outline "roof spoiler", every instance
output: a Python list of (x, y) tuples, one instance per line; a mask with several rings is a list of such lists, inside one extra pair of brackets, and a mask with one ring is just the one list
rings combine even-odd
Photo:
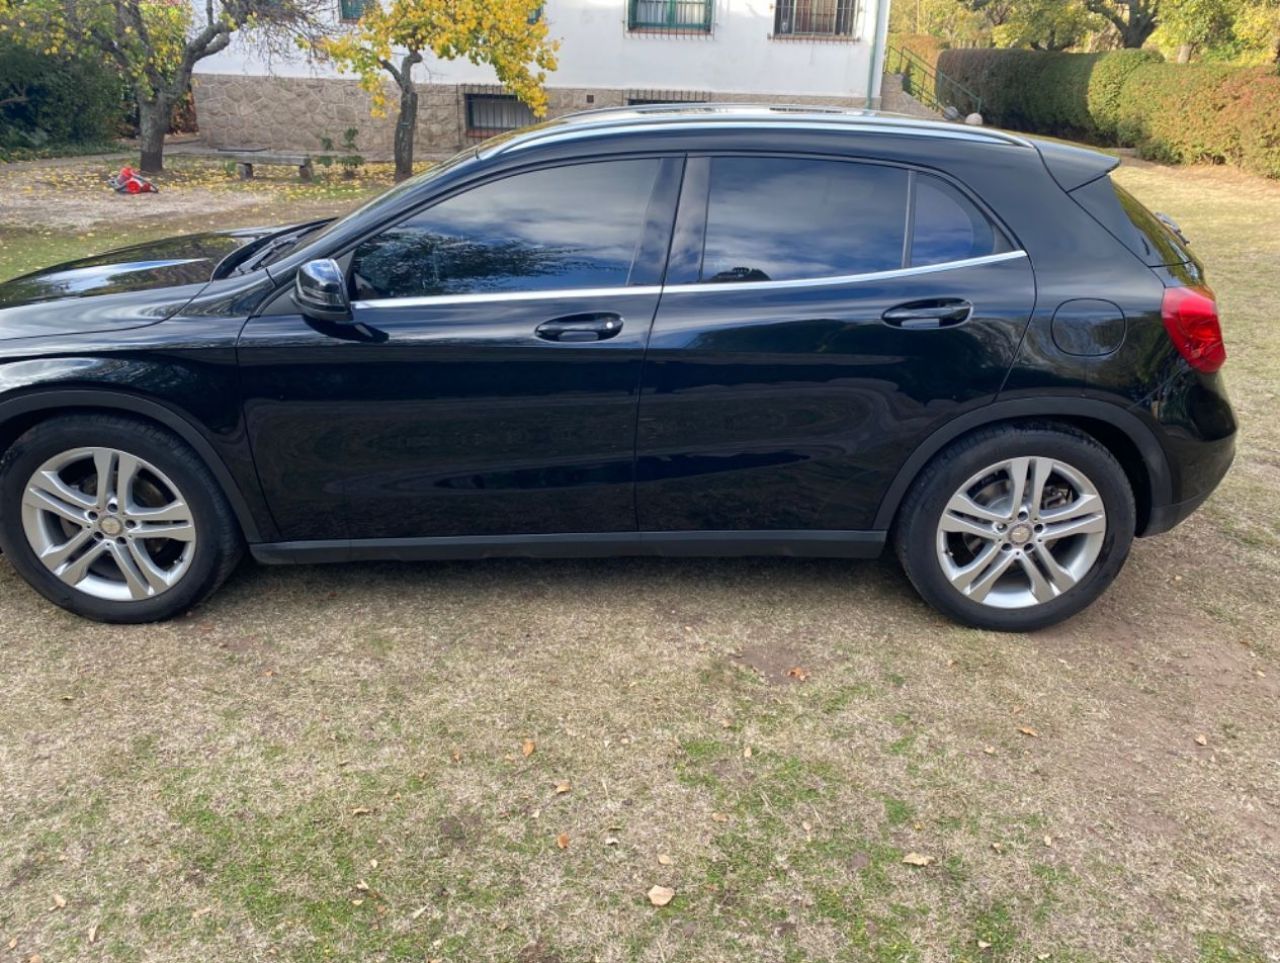
[(1063, 143), (1035, 138), (1031, 141), (1039, 151), (1050, 174), (1064, 191), (1071, 192), (1106, 175), (1120, 165), (1120, 158), (1094, 150)]

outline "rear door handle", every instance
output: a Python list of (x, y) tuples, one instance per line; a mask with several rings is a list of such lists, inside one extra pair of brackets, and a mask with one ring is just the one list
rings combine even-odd
[(566, 316), (549, 320), (539, 325), (535, 330), (535, 334), (541, 339), (556, 342), (590, 342), (606, 340), (617, 335), (623, 327), (623, 317), (613, 313), (586, 313)]
[(909, 302), (890, 308), (883, 313), (882, 318), (887, 324), (908, 329), (932, 329), (956, 325), (967, 321), (973, 312), (973, 305), (966, 300), (954, 298), (944, 298)]

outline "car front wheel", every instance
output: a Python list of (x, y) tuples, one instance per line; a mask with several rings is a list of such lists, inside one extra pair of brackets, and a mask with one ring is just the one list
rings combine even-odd
[(39, 423), (15, 442), (0, 463), (0, 546), (24, 579), (49, 600), (80, 615), (106, 622), (149, 622), (177, 615), (209, 595), (232, 570), (241, 553), (240, 535), (232, 513), (206, 466), (180, 439), (151, 424), (113, 415), (70, 415)]
[(1002, 425), (975, 433), (943, 452), (925, 469), (904, 502), (897, 531), (896, 550), (909, 577), (924, 599), (948, 615), (976, 627), (1007, 631), (1029, 631), (1061, 621), (1086, 607), (1103, 592), (1123, 566), (1136, 527), (1134, 501), (1127, 477), (1113, 455), (1092, 438), (1067, 426)]

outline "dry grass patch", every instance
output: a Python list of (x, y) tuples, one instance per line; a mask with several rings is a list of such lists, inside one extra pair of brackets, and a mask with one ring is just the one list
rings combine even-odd
[[(1244, 425), (1238, 466), (1204, 511), (1171, 536), (1141, 543), (1112, 592), (1072, 624), (1026, 638), (957, 629), (924, 608), (889, 562), (730, 560), (523, 561), (242, 570), (215, 599), (185, 620), (126, 629), (84, 623), (47, 605), (0, 567), (5, 697), (0, 704), (0, 960), (99, 960), (802, 961), (1183, 961), (1250, 963), (1273, 959), (1280, 908), (1280, 795), (1277, 650), (1280, 432), (1274, 419), (1280, 339), (1269, 309), (1280, 187), (1224, 172), (1138, 167), (1119, 175), (1140, 197), (1183, 222), (1224, 302), (1233, 391)], [(655, 884), (676, 892), (662, 909), (645, 896)]]

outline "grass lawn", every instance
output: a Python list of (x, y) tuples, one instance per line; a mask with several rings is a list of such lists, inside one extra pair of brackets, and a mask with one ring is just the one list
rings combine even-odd
[[(1243, 426), (1237, 466), (1201, 513), (1170, 535), (1138, 543), (1116, 586), (1091, 610), (1065, 626), (1026, 637), (958, 629), (920, 604), (893, 564), (820, 560), (513, 561), (263, 569), (247, 564), (213, 600), (182, 621), (147, 628), (85, 623), (42, 602), (0, 560), (0, 963), (11, 961), (608, 961), (1184, 961), (1252, 963), (1280, 960), (1280, 330), (1275, 315), (1280, 186), (1227, 171), (1128, 165), (1118, 177), (1145, 202), (1178, 218), (1204, 260), (1225, 312), (1231, 388)], [(0, 276), (173, 228), (287, 219), (350, 205), (378, 185), (274, 181), (248, 186), (198, 166), (158, 194), (193, 206), (161, 217), (140, 205), (93, 206), (93, 184), (37, 191), (62, 226), (0, 226)], [(654, 885), (675, 890), (661, 909), (645, 896)]]

